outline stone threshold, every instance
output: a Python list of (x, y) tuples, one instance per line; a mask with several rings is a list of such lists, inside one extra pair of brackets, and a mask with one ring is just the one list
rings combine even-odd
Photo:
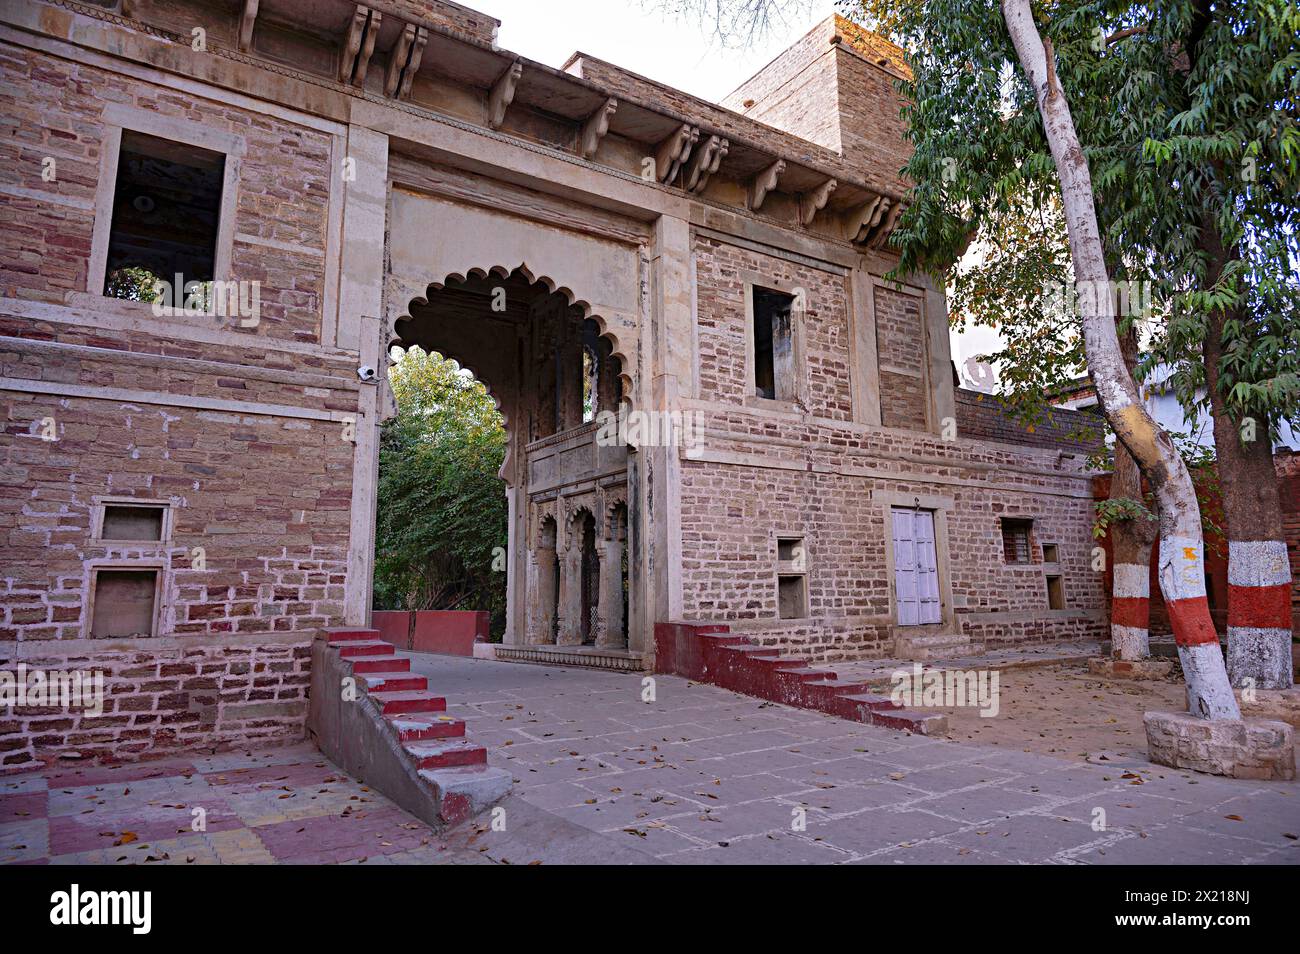
[(644, 671), (646, 667), (644, 658), (640, 653), (589, 646), (556, 646), (552, 645), (518, 646), (496, 645), (494, 653), (496, 660), (551, 665), (561, 665), (597, 669), (634, 672)]

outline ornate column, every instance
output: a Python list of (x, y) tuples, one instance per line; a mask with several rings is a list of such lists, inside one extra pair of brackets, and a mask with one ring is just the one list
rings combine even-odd
[(598, 614), (596, 644), (599, 648), (616, 649), (626, 649), (627, 642), (623, 624), (623, 606), (622, 561), (624, 542), (617, 534), (611, 539), (602, 540), (598, 552), (600, 563), (600, 588), (598, 600)]
[(557, 613), (557, 645), (582, 645), (581, 619), (582, 607), (582, 548), (580, 539), (574, 539), (575, 534), (571, 529), (564, 549), (559, 555), (560, 576)]
[(528, 618), (530, 622), (528, 640), (530, 644), (548, 644), (554, 642), (556, 629), (556, 577), (557, 555), (553, 548), (539, 547), (533, 550), (533, 584), (529, 602)]

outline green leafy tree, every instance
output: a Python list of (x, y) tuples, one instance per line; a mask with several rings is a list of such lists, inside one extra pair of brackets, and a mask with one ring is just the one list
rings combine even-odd
[(502, 419), (485, 387), (452, 361), (416, 348), (404, 352), (391, 370), (389, 380), (397, 406), (397, 416), (385, 424), (381, 438), (374, 591), (377, 609), (472, 609), (492, 611), (496, 631), (504, 619), (506, 574), (507, 510), (504, 484), (497, 475), (506, 453), (506, 436)]
[[(1125, 356), (1140, 380), (1157, 364), (1173, 370), (1170, 382), (1189, 415), (1211, 411), (1229, 541), (1256, 541), (1283, 553), (1283, 520), (1273, 472), (1271, 439), (1281, 421), (1295, 421), (1300, 404), (1300, 318), (1297, 314), (1297, 194), (1300, 146), (1296, 104), (1300, 86), (1300, 9), (1279, 0), (1174, 0), (1156, 5), (1071, 0), (1031, 5), (1091, 173), (1095, 210), (1108, 273), (1120, 282), (1138, 282), (1155, 307), (1141, 318), (1146, 356), (1138, 365), (1133, 314), (1119, 315)], [(906, 47), (915, 77), (906, 85), (915, 152), (906, 170), (919, 184), (899, 234), (905, 269), (950, 264), (971, 240), (997, 253), (956, 276), (956, 302), (970, 286), (982, 291), (974, 320), (998, 324), (1010, 343), (998, 359), (1022, 415), (1041, 414), (1042, 392), (1033, 386), (1070, 362), (1073, 340), (1047, 323), (1022, 293), (1035, 273), (1057, 282), (1056, 259), (1016, 228), (1018, 208), (1053, 202), (1058, 173), (1030, 86), (1006, 67), (1016, 53), (985, 37), (990, 27), (1003, 35), (996, 4), (911, 0), (869, 0), (852, 6)], [(1228, 652), (1235, 678), (1278, 689), (1290, 684), (1289, 619), (1279, 618), (1265, 647), (1257, 632), (1239, 631)], [(1120, 448), (1113, 492), (1125, 498), (1140, 497), (1133, 468), (1125, 469)], [(1049, 220), (1035, 235), (1055, 250), (1067, 249), (1066, 234)], [(1026, 335), (1038, 340), (1036, 348), (1015, 347)]]

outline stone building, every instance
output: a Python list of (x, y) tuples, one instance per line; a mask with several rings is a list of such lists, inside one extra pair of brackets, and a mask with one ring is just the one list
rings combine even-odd
[[(112, 703), (100, 718), (55, 712), (0, 716), (0, 765), (12, 769), (47, 751), (116, 755), (302, 736), (311, 639), (324, 626), (368, 621), (379, 428), (390, 408), (383, 374), (390, 345), (418, 345), (457, 360), (488, 386), (508, 424), (509, 452), (501, 473), (509, 499), (508, 620), (501, 656), (639, 669), (650, 661), (656, 621), (713, 621), (817, 661), (1101, 635), (1102, 577), (1091, 569), (1091, 490), (1080, 446), (997, 426), (997, 411), (954, 389), (943, 290), (922, 275), (894, 284), (888, 238), (905, 203), (898, 50), (836, 17), (822, 23), (717, 106), (578, 52), (559, 70), (498, 48), (495, 19), (442, 0), (36, 1), (1, 6), (0, 349), (5, 427), (0, 446), (0, 662), (107, 672)], [(149, 303), (140, 275), (163, 277), (173, 294)]]

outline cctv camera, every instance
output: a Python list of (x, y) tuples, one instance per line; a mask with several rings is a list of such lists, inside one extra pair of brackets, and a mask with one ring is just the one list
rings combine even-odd
[(369, 383), (377, 380), (377, 373), (374, 367), (368, 366), (362, 366), (357, 369), (358, 378), (363, 382)]

